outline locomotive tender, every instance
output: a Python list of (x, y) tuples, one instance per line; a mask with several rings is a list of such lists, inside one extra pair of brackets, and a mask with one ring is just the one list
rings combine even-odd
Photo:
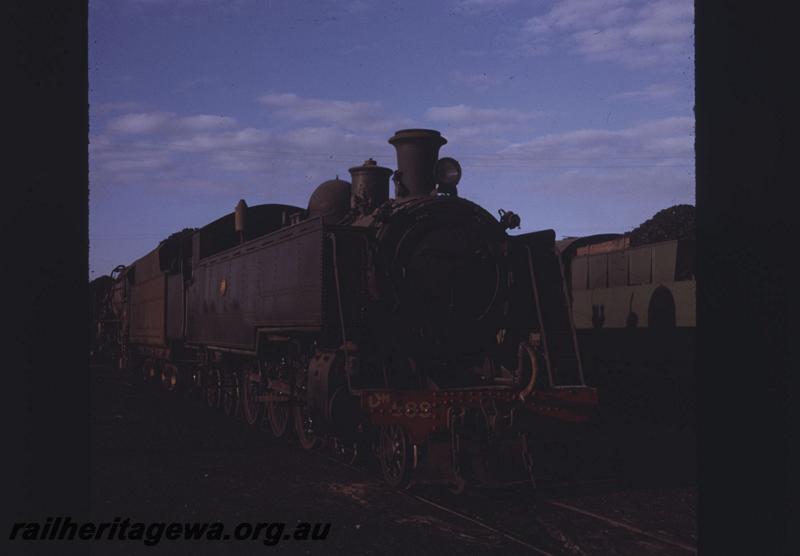
[[(200, 229), (178, 232), (118, 274), (110, 299), (119, 324), (120, 366), (142, 370), (146, 378), (160, 379), (166, 388), (202, 391), (208, 405), (240, 417), (249, 424), (265, 423), (276, 437), (294, 435), (307, 450), (327, 443), (347, 457), (373, 451), (390, 486), (404, 486), (412, 480), (450, 483), (461, 489), (467, 480), (490, 481), (514, 467), (532, 476), (531, 434), (549, 423), (575, 423), (588, 421), (597, 406), (596, 390), (585, 386), (564, 274), (552, 230), (511, 236), (506, 231), (519, 225), (517, 214), (501, 211), (499, 221), (483, 208), (457, 195), (461, 168), (452, 158), (438, 158), (445, 139), (434, 130), (401, 129), (389, 141), (396, 149), (398, 171), (378, 166), (372, 159), (349, 170), (353, 183), (337, 179), (324, 182), (312, 193), (307, 208), (270, 204), (249, 207), (241, 200), (235, 211)], [(390, 177), (395, 183), (395, 198), (389, 198)]]

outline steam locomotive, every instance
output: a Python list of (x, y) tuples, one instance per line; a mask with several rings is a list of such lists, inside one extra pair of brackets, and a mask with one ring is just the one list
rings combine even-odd
[[(116, 268), (107, 298), (112, 316), (105, 324), (117, 331), (120, 367), (133, 369), (168, 389), (199, 392), (210, 407), (218, 407), (252, 425), (263, 423), (275, 437), (294, 436), (306, 450), (328, 445), (348, 459), (370, 454), (376, 456), (386, 481), (395, 488), (414, 482), (445, 482), (458, 489), (468, 482), (492, 482), (516, 470), (533, 479), (532, 438), (549, 425), (568, 427), (589, 421), (597, 408), (597, 393), (584, 382), (564, 272), (552, 229), (513, 236), (507, 233), (521, 223), (516, 213), (501, 211), (499, 218), (457, 194), (462, 169), (456, 160), (438, 155), (446, 140), (435, 130), (405, 129), (388, 139), (397, 151), (397, 171), (379, 166), (371, 159), (350, 169), (351, 183), (337, 178), (320, 184), (311, 196), (307, 208), (275, 204), (248, 206), (241, 200), (235, 211), (199, 229), (175, 233), (133, 264)], [(390, 178), (394, 183), (395, 198), (389, 198)]]

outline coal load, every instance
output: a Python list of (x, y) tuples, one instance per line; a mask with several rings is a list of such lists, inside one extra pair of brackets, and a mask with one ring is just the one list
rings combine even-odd
[(673, 240), (695, 239), (695, 207), (687, 204), (673, 206), (659, 211), (651, 218), (627, 234), (630, 238), (630, 246), (636, 246)]
[(180, 238), (196, 231), (198, 228), (183, 228), (182, 230), (177, 232), (173, 233), (165, 239), (158, 243), (160, 245), (170, 241)]

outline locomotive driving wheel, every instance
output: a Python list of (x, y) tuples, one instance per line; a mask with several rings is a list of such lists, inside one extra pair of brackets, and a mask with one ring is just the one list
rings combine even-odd
[(267, 407), (267, 414), (270, 430), (275, 438), (284, 438), (289, 430), (290, 412), (287, 404), (277, 401), (269, 401)]
[(380, 427), (378, 454), (384, 478), (392, 488), (403, 488), (409, 483), (412, 460), (410, 442), (405, 429), (400, 425), (386, 425)]
[(304, 357), (300, 357), (295, 365), (295, 390), (299, 404), (294, 407), (293, 416), (295, 433), (303, 449), (308, 450), (314, 450), (322, 445), (322, 438), (316, 433), (314, 420), (308, 404), (308, 393), (307, 384), (308, 360)]
[(251, 369), (247, 368), (242, 372), (242, 378), (241, 382), (242, 388), (241, 405), (242, 415), (244, 420), (248, 425), (253, 426), (258, 422), (263, 410), (262, 404), (258, 401), (259, 389), (259, 374)]
[(322, 442), (321, 438), (315, 434), (314, 423), (312, 418), (305, 406), (296, 406), (293, 413), (295, 432), (302, 448), (306, 450), (313, 450), (321, 446)]
[(238, 416), (240, 404), (240, 384), (238, 372), (228, 371), (224, 373), (223, 386), (223, 408), (226, 415), (230, 417)]
[(204, 382), (205, 386), (205, 396), (207, 404), (210, 408), (215, 408), (219, 407), (220, 403), (222, 384), (222, 379), (219, 369), (211, 367), (207, 371)]

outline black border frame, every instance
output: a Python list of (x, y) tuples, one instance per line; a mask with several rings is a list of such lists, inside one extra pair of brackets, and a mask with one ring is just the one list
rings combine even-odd
[[(699, 548), (703, 554), (787, 554), (799, 545), (789, 529), (790, 494), (789, 411), (792, 395), (789, 356), (790, 323), (786, 296), (789, 278), (788, 159), (787, 97), (781, 97), (791, 78), (789, 17), (775, 6), (698, 1), (696, 5), (696, 73), (698, 268)], [(15, 71), (5, 84), (13, 99), (7, 106), (13, 123), (7, 146), (13, 174), (6, 179), (3, 229), (3, 294), (5, 305), (3, 409), (7, 464), (4, 508), (9, 522), (63, 514), (78, 519), (88, 510), (90, 440), (88, 434), (88, 336), (80, 323), (88, 320), (88, 10), (84, 2), (54, 2), (47, 6), (16, 0), (6, 11), (11, 30), (9, 51)]]

